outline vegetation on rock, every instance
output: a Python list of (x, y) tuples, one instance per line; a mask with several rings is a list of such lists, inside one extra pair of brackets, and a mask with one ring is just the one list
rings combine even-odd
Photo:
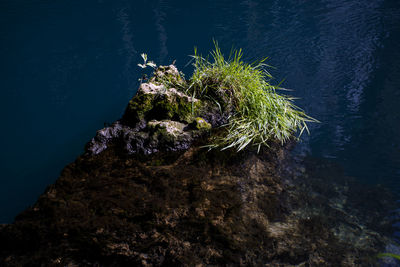
[(259, 150), (262, 145), (268, 146), (269, 142), (277, 140), (282, 143), (293, 137), (298, 130), (302, 134), (305, 129), (308, 133), (307, 122), (317, 122), (292, 103), (293, 98), (275, 93), (280, 88), (269, 83), (272, 77), (266, 69), (265, 59), (249, 64), (242, 61), (242, 50), (232, 51), (228, 59), (224, 57), (217, 43), (215, 43), (215, 50), (210, 53), (211, 60), (198, 55), (195, 48), (194, 61), (194, 72), (188, 83), (174, 83), (174, 80), (168, 79), (163, 80), (167, 87), (173, 87), (178, 88), (186, 93), (203, 100), (212, 100), (221, 110), (232, 109), (233, 111), (227, 123), (223, 125), (227, 130), (224, 135), (214, 138), (214, 142), (208, 146), (212, 148), (220, 148), (225, 149), (234, 147), (239, 151), (250, 145), (255, 145)]
[(304, 130), (308, 131), (306, 123), (315, 121), (292, 103), (292, 98), (277, 94), (276, 90), (280, 88), (269, 83), (271, 76), (266, 70), (265, 59), (251, 64), (243, 63), (242, 58), (242, 50), (233, 51), (227, 60), (216, 43), (215, 50), (211, 52), (212, 61), (197, 55), (196, 49), (193, 57), (194, 72), (190, 80), (185, 80), (183, 75), (174, 65), (164, 66), (158, 66), (153, 62), (147, 60), (147, 54), (142, 54), (144, 62), (138, 65), (142, 68), (149, 66), (154, 69), (153, 77), (140, 79), (141, 83), (137, 93), (130, 101), (121, 120), (106, 128), (99, 131), (88, 145), (86, 150), (90, 153), (98, 154), (111, 145), (118, 143), (130, 155), (138, 152), (148, 155), (162, 150), (168, 152), (188, 149), (197, 139), (206, 147), (223, 149), (234, 148), (238, 151), (242, 150), (250, 145), (257, 147), (259, 153), (261, 146), (269, 146), (273, 143), (283, 143), (293, 137), (298, 130), (301, 135)]
[[(199, 120), (200, 113), (207, 115), (204, 111), (206, 103), (187, 94), (173, 87), (164, 86), (161, 81), (169, 80), (175, 83), (186, 83), (174, 65), (155, 67), (154, 76), (146, 82), (142, 81), (137, 93), (129, 102), (123, 116), (120, 120), (105, 128), (98, 131), (96, 135), (87, 145), (86, 150), (89, 154), (98, 154), (110, 147), (114, 145), (131, 155), (137, 153), (148, 155), (161, 151), (168, 152), (174, 152), (188, 149), (194, 141), (207, 134), (212, 127), (207, 121), (210, 118)], [(207, 113), (214, 116), (214, 110)]]

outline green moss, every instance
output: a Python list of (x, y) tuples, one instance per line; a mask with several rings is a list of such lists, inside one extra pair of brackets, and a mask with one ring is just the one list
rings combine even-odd
[(155, 97), (153, 94), (139, 94), (141, 95), (137, 95), (130, 100), (124, 114), (124, 119), (129, 122), (135, 123), (145, 118), (146, 113), (153, 109), (153, 101)]
[(170, 96), (165, 98), (161, 100), (156, 100), (154, 104), (154, 109), (157, 114), (154, 114), (156, 118), (164, 119), (168, 119), (178, 121), (189, 123), (193, 120), (194, 116), (197, 114), (199, 109), (201, 105), (200, 101), (189, 101), (188, 97)]
[(164, 120), (162, 121), (150, 121), (147, 126), (149, 130), (149, 131), (153, 133), (152, 136), (155, 141), (160, 141), (169, 143), (173, 143), (182, 135), (185, 124), (175, 121), (168, 120)]
[(131, 99), (124, 114), (124, 120), (131, 124), (133, 124), (146, 118), (151, 118), (159, 120), (171, 120), (189, 123), (193, 121), (195, 115), (199, 113), (201, 105), (201, 102), (173, 89), (169, 89), (156, 93), (140, 93)]
[(206, 130), (210, 130), (212, 128), (211, 124), (206, 121), (202, 118), (200, 117), (196, 117), (193, 121), (191, 125), (192, 126), (196, 129), (199, 130), (203, 131)]

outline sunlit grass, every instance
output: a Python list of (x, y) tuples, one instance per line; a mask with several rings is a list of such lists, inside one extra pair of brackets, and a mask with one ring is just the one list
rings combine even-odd
[(304, 130), (308, 131), (307, 122), (316, 122), (316, 120), (307, 115), (292, 103), (293, 99), (287, 96), (277, 94), (276, 90), (281, 89), (269, 83), (272, 77), (266, 69), (265, 59), (249, 64), (242, 62), (242, 49), (233, 51), (226, 60), (216, 42), (215, 49), (210, 53), (211, 59), (200, 57), (195, 48), (194, 63), (194, 72), (189, 82), (188, 92), (197, 97), (213, 99), (220, 105), (224, 103), (218, 103), (218, 96), (223, 94), (234, 107), (234, 113), (226, 125), (226, 135), (217, 139), (209, 147), (225, 149), (234, 147), (239, 151), (250, 145), (258, 146), (258, 151), (262, 145), (268, 146), (270, 140), (277, 140), (282, 143), (286, 142), (298, 132), (300, 137)]
[(300, 137), (304, 130), (308, 132), (307, 122), (318, 122), (292, 103), (294, 98), (284, 95), (278, 94), (276, 90), (287, 90), (269, 83), (272, 77), (267, 70), (269, 66), (264, 63), (267, 58), (248, 64), (242, 61), (243, 54), (241, 49), (232, 51), (226, 59), (215, 41), (215, 48), (208, 57), (204, 58), (195, 51), (193, 58), (194, 71), (192, 76), (187, 82), (179, 81), (167, 75), (162, 78), (161, 82), (167, 87), (172, 87), (186, 92), (194, 97), (211, 101), (219, 107), (220, 111), (233, 110), (229, 118), (228, 123), (222, 126), (225, 130), (223, 135), (215, 138), (213, 143), (207, 146), (211, 148), (218, 148), (222, 149), (235, 148), (239, 151), (250, 145), (256, 146), (258, 150), (263, 146), (267, 146), (274, 141), (284, 143), (290, 139)]

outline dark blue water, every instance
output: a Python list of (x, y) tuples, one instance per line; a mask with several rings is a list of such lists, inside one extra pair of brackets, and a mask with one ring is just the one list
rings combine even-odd
[(204, 54), (213, 47), (212, 39), (218, 40), (221, 47), (228, 52), (232, 46), (244, 49), (245, 59), (251, 61), (269, 55), (269, 64), (277, 67), (271, 71), (277, 82), (285, 78), (283, 86), (294, 89), (293, 95), (301, 98), (296, 102), (309, 114), (322, 122), (311, 126), (311, 136), (305, 136), (296, 151), (317, 158), (326, 158), (337, 163), (348, 175), (356, 177), (361, 183), (382, 184), (390, 188), (397, 195), (400, 191), (400, 2), (380, 0), (264, 1), (130, 1), (0, 0), (0, 84), (1, 88), (0, 175), (0, 223), (11, 222), (14, 216), (33, 203), (49, 184), (55, 181), (63, 167), (82, 153), (85, 144), (105, 122), (112, 122), (121, 116), (126, 104), (136, 91), (141, 70), (135, 65), (141, 61), (140, 53), (145, 52), (158, 64), (168, 64), (176, 59), (177, 66), (190, 76), (191, 66), (186, 66), (196, 45)]

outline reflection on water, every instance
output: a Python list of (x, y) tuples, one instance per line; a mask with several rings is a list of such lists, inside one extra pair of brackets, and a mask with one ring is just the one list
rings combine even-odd
[(247, 61), (270, 56), (268, 63), (277, 69), (270, 69), (277, 83), (285, 78), (283, 86), (294, 90), (291, 94), (300, 98), (296, 103), (322, 123), (311, 125), (311, 136), (305, 136), (297, 148), (297, 153), (330, 159), (343, 167), (346, 174), (357, 178), (361, 183), (382, 184), (391, 188), (396, 194), (400, 194), (400, 90), (400, 53), (397, 48), (400, 37), (400, 8), (397, 1), (376, 0), (372, 1), (276, 1), (247, 0), (243, 1), (205, 1), (194, 4), (183, 1), (86, 1), (81, 3), (45, 1), (8, 1), (0, 2), (0, 49), (3, 98), (2, 113), (7, 115), (3, 122), (9, 130), (1, 132), (1, 167), (3, 174), (0, 180), (0, 222), (8, 222), (19, 212), (34, 201), (47, 185), (56, 179), (61, 168), (77, 156), (86, 142), (105, 121), (112, 122), (120, 116), (127, 102), (136, 90), (141, 73), (136, 65), (140, 60), (140, 53), (145, 52), (159, 64), (167, 64), (176, 58), (178, 67), (190, 76), (191, 68), (186, 66), (195, 45), (204, 53), (212, 46), (212, 38), (217, 39), (224, 50), (229, 51), (232, 45), (243, 48)]
[(122, 43), (123, 41), (125, 60), (126, 60), (125, 64), (124, 75), (128, 81), (129, 95), (133, 95), (135, 92), (134, 86), (137, 78), (135, 76), (135, 70), (136, 64), (135, 60), (138, 53), (134, 47), (133, 43), (134, 37), (131, 30), (132, 24), (128, 14), (131, 14), (131, 10), (128, 5), (119, 10), (117, 16), (117, 20), (121, 23)]
[(158, 34), (159, 50), (159, 55), (158, 62), (164, 62), (168, 54), (167, 41), (167, 35), (166, 30), (164, 26), (166, 13), (162, 10), (164, 9), (166, 5), (165, 1), (161, 0), (159, 0), (157, 6), (154, 10), (155, 24)]

